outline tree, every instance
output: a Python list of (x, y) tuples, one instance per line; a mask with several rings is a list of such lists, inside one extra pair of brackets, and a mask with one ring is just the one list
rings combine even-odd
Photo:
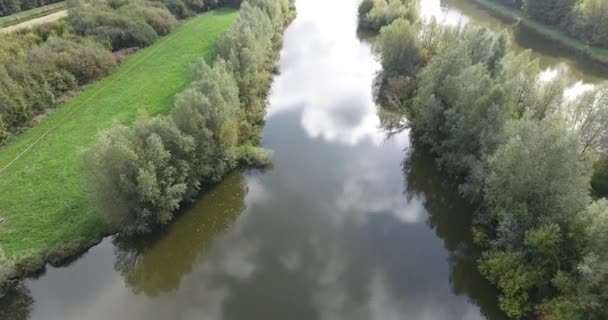
[(594, 44), (599, 45), (604, 47), (608, 47), (608, 2), (601, 0), (579, 0), (574, 9), (574, 31), (582, 38)]
[(418, 37), (418, 31), (406, 20), (401, 18), (396, 20), (388, 26), (381, 29), (377, 42), (378, 50), (381, 55), (382, 64), (385, 76), (390, 77), (400, 75), (413, 76), (421, 63), (423, 55), (422, 46)]
[(603, 86), (594, 90), (583, 93), (581, 97), (573, 100), (564, 106), (569, 122), (569, 127), (573, 129), (580, 139), (581, 153), (595, 152), (599, 154), (604, 153), (608, 147), (608, 87)]
[(126, 235), (146, 233), (172, 220), (174, 211), (178, 209), (189, 187), (190, 166), (187, 161), (191, 156), (193, 148), (193, 139), (182, 134), (170, 120), (162, 118), (149, 120), (139, 120), (132, 129), (120, 126), (103, 133), (98, 141), (85, 155), (85, 163), (94, 200), (101, 214), (112, 227)]
[(538, 225), (542, 222), (566, 223), (575, 214), (585, 209), (589, 200), (588, 194), (591, 169), (588, 159), (579, 157), (577, 137), (567, 130), (564, 120), (556, 115), (537, 122), (527, 116), (519, 120), (510, 121), (506, 128), (506, 142), (488, 160), (488, 174), (486, 180), (486, 201), (494, 210), (520, 213), (522, 222), (530, 226)]
[(499, 298), (499, 304), (502, 310), (510, 317), (517, 319), (527, 316), (533, 309), (530, 297), (529, 292), (537, 283), (539, 278), (539, 272), (525, 262), (523, 253), (514, 251), (498, 251), (486, 253), (480, 260), (479, 265), (480, 271), (491, 281), (497, 285), (501, 291)]
[(585, 251), (585, 255), (582, 261), (578, 266), (578, 270), (581, 276), (577, 284), (578, 298), (580, 302), (580, 306), (588, 316), (586, 319), (595, 320), (605, 319), (608, 314), (608, 292), (606, 289), (608, 286), (608, 253), (605, 251), (608, 246), (608, 201), (603, 199), (591, 204), (586, 212), (580, 216), (585, 225), (585, 233), (587, 244)]
[(370, 29), (378, 32), (382, 27), (389, 25), (398, 19), (405, 19), (413, 23), (417, 21), (419, 16), (419, 0), (373, 0), (369, 1), (363, 1), (359, 7), (359, 25), (364, 28)]
[(180, 131), (194, 138), (194, 158), (190, 160), (193, 175), (198, 179), (198, 183), (206, 184), (219, 181), (230, 169), (234, 168), (236, 160), (236, 148), (238, 141), (239, 108), (238, 91), (237, 84), (224, 61), (217, 61), (213, 68), (207, 65), (204, 60), (200, 60), (193, 69), (195, 79), (199, 79), (190, 88), (177, 96), (175, 106), (172, 112), (172, 117)]

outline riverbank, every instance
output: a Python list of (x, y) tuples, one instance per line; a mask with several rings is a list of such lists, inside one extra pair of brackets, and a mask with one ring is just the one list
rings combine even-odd
[(490, 0), (470, 0), (481, 8), (498, 17), (512, 23), (516, 23), (523, 27), (528, 31), (534, 32), (543, 37), (556, 42), (568, 49), (592, 61), (596, 64), (604, 69), (608, 70), (608, 49), (591, 46), (566, 34), (561, 31), (552, 28), (535, 21), (527, 17), (521, 12)]
[(215, 10), (188, 20), (170, 34), (132, 56), (109, 76), (85, 89), (81, 93), (42, 122), (13, 141), (0, 152), (0, 189), (3, 195), (0, 201), (0, 260), (2, 264), (0, 274), (21, 276), (39, 270), (47, 262), (58, 262), (83, 250), (100, 240), (108, 232), (89, 197), (82, 170), (81, 152), (95, 141), (98, 132), (119, 123), (131, 124), (139, 114), (166, 114), (170, 109), (175, 95), (190, 83), (189, 68), (194, 61), (202, 56), (210, 60), (216, 42), (238, 16), (236, 10)]

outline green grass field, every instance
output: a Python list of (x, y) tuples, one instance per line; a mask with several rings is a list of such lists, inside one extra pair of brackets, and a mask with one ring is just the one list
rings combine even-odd
[(558, 42), (573, 49), (578, 52), (598, 61), (604, 63), (608, 63), (608, 49), (598, 47), (590, 46), (580, 40), (574, 38), (557, 29), (551, 27), (535, 21), (527, 17), (520, 11), (495, 2), (495, 0), (473, 0), (482, 7), (503, 17), (522, 23), (527, 27), (532, 29), (547, 38)]
[(31, 129), (0, 150), (0, 219), (5, 219), (0, 224), (0, 247), (11, 260), (28, 256), (39, 256), (62, 243), (72, 241), (89, 241), (100, 236), (105, 227), (88, 195), (82, 169), (82, 151), (94, 142), (100, 131), (119, 123), (132, 123), (141, 112), (151, 115), (166, 114), (171, 108), (175, 94), (183, 89), (190, 82), (189, 67), (198, 57), (211, 58), (214, 43), (228, 28), (237, 16), (237, 10), (216, 10), (186, 21), (172, 33), (131, 57), (108, 77), (88, 87), (36, 127)]
[(63, 10), (67, 8), (66, 2), (64, 1), (28, 10), (13, 14), (9, 16), (0, 17), (0, 27), (5, 27), (17, 24), (26, 21), (44, 16)]

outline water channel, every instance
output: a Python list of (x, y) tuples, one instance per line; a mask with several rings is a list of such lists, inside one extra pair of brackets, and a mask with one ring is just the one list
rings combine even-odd
[[(407, 131), (390, 137), (381, 127), (372, 95), (372, 83), (380, 67), (369, 42), (357, 38), (356, 25), (357, 0), (297, 0), (298, 16), (286, 31), (278, 75), (272, 87), (263, 144), (274, 151), (274, 165), (269, 170), (237, 172), (205, 194), (165, 232), (138, 243), (127, 243), (108, 238), (65, 267), (49, 267), (40, 277), (23, 280), (0, 303), (0, 318), (13, 320), (180, 319), (364, 319), (501, 320), (495, 291), (475, 269), (476, 251), (471, 242), (469, 228), (473, 209), (459, 198), (437, 170), (427, 152), (411, 147)], [(436, 17), (446, 23), (480, 23), (495, 29), (511, 28), (465, 0), (423, 0), (423, 15)], [(599, 81), (602, 76), (586, 70), (584, 63), (566, 54), (547, 53), (538, 40), (527, 40), (511, 30), (516, 49), (532, 48), (544, 67), (553, 68), (557, 62), (565, 62), (578, 86)]]

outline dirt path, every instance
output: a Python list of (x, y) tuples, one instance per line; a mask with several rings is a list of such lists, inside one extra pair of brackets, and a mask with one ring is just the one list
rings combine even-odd
[(38, 18), (26, 21), (15, 25), (0, 29), (0, 32), (6, 33), (13, 32), (18, 30), (35, 26), (46, 23), (52, 22), (60, 19), (67, 16), (67, 10), (64, 10), (57, 12)]

